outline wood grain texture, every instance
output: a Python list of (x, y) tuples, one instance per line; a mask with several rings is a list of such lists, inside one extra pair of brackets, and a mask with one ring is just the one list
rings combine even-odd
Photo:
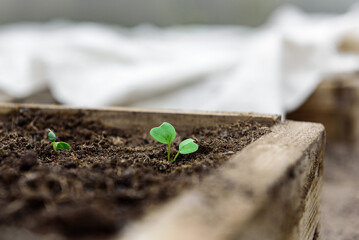
[(323, 154), (325, 138), (324, 126), (318, 124), (294, 122), (290, 121), (273, 126), (273, 131), (250, 145), (230, 159), (228, 163), (216, 173), (205, 179), (201, 185), (183, 194), (179, 197), (128, 228), (123, 235), (116, 238), (122, 240), (131, 239), (135, 240), (150, 239), (163, 240), (168, 239), (177, 240), (181, 239), (194, 240), (198, 239), (217, 240), (221, 239), (276, 240), (312, 240), (319, 222), (320, 210), (319, 206), (323, 168)]
[(359, 73), (349, 73), (347, 74), (340, 74), (328, 77), (319, 85), (315, 91), (309, 98), (300, 108), (293, 112), (288, 114), (287, 118), (292, 120), (318, 122), (324, 124), (327, 132), (328, 141), (341, 141), (354, 142), (359, 139)]

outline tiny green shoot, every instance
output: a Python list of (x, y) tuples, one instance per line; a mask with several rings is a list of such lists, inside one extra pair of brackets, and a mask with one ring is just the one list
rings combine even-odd
[(51, 142), (51, 146), (52, 145), (54, 150), (56, 151), (60, 149), (65, 149), (70, 150), (71, 148), (71, 147), (68, 143), (64, 142), (56, 142), (56, 136), (54, 132), (52, 130), (48, 129), (49, 133), (48, 132), (48, 137)]
[(198, 146), (194, 141), (194, 140), (190, 138), (185, 140), (180, 143), (179, 148), (179, 149), (173, 160), (170, 159), (170, 150), (171, 144), (175, 138), (176, 137), (176, 133), (175, 129), (170, 123), (164, 122), (161, 126), (153, 128), (150, 131), (150, 135), (156, 140), (161, 143), (166, 144), (167, 144), (168, 150), (168, 161), (174, 162), (177, 158), (179, 154), (187, 154), (195, 152), (198, 150)]

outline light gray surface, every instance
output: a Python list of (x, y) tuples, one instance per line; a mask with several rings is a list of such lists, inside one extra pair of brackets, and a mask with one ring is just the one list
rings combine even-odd
[(70, 106), (93, 107), (110, 106), (114, 105), (189, 110), (216, 111), (235, 111), (283, 114), (296, 108), (308, 97), (325, 75), (337, 72), (347, 72), (359, 69), (359, 56), (345, 56), (338, 53), (337, 49), (338, 41), (346, 34), (359, 27), (359, 8), (342, 15), (324, 16), (306, 14), (294, 7), (281, 7), (268, 24), (260, 28), (250, 29), (237, 26), (197, 26), (158, 28), (151, 26), (142, 26), (130, 29), (117, 28), (106, 25), (85, 23), (79, 24), (55, 22), (44, 24), (16, 24), (0, 29), (0, 89), (9, 95), (18, 98), (28, 97), (48, 86), (57, 102)]
[(288, 3), (297, 5), (310, 12), (316, 11), (325, 12), (343, 12), (357, 0), (250, 0), (140, 0), (60, 0), (0, 0), (0, 24), (25, 21), (46, 21), (54, 19), (67, 19), (77, 21), (92, 21), (105, 22), (119, 24), (126, 26), (131, 26), (146, 22), (162, 25), (183, 24), (191, 24), (195, 23), (204, 24), (238, 24), (255, 26), (264, 23), (272, 11), (280, 5)]
[(358, 218), (359, 214), (359, 151), (359, 142), (354, 143), (351, 145), (343, 143), (331, 143), (326, 147), (324, 175), (323, 195), (322, 199), (321, 240), (359, 240), (359, 222)]

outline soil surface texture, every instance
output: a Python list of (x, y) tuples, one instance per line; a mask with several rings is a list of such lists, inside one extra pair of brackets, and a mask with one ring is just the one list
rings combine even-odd
[[(190, 130), (182, 129), (178, 125), (177, 136), (172, 147), (172, 158), (177, 151), (179, 143), (186, 138), (194, 138), (200, 147), (196, 153), (179, 156), (175, 163), (168, 162), (166, 146), (155, 141), (149, 134), (149, 129), (117, 129), (104, 126), (100, 121), (91, 120), (84, 111), (73, 114), (45, 113), (36, 110), (22, 109), (20, 111), (1, 117), (0, 126), (0, 233), (4, 237), (9, 234), (15, 239), (43, 239), (39, 236), (46, 234), (46, 239), (105, 239), (120, 231), (128, 223), (139, 218), (160, 204), (174, 197), (184, 190), (199, 182), (205, 176), (225, 162), (232, 155), (263, 135), (269, 132), (269, 128), (254, 122), (240, 122), (230, 125), (221, 125), (214, 128), (198, 128)], [(54, 151), (47, 137), (48, 127), (55, 132), (59, 141), (68, 142), (72, 147), (71, 151), (65, 150)]]
[(359, 240), (359, 143), (350, 144), (338, 143), (329, 143), (326, 148), (323, 191), (322, 204), (321, 239), (326, 240)]

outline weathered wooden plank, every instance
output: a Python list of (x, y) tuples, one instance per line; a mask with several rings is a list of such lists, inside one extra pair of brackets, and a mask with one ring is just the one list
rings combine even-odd
[(305, 103), (300, 108), (293, 112), (288, 114), (287, 118), (292, 120), (318, 122), (323, 123), (326, 129), (328, 140), (339, 141), (348, 141), (353, 142), (359, 139), (359, 73), (350, 73), (348, 74), (341, 74), (329, 77), (323, 80), (323, 81)]
[(280, 121), (280, 115), (271, 115), (247, 113), (237, 113), (205, 112), (187, 112), (172, 110), (153, 110), (118, 107), (95, 109), (87, 109), (71, 108), (55, 105), (21, 104), (23, 105), (13, 104), (0, 104), (0, 114), (9, 112), (14, 110), (19, 111), (22, 107), (23, 109), (40, 110), (46, 112), (57, 112), (61, 114), (73, 113), (81, 111), (86, 113), (91, 118), (100, 120), (106, 125), (119, 128), (142, 127), (151, 128), (165, 121), (171, 122), (173, 124), (177, 124), (176, 128), (191, 128), (201, 126), (206, 127), (215, 126), (220, 123), (224, 124), (229, 123), (233, 123), (239, 120), (244, 121), (255, 121), (271, 126)]
[[(356, 33), (354, 29), (354, 32), (350, 32), (344, 35), (340, 41), (339, 40), (338, 49), (339, 51), (349, 53), (359, 54), (359, 35), (357, 31)], [(358, 30), (357, 28), (356, 30)]]
[(294, 122), (289, 121), (273, 127), (273, 131), (250, 145), (230, 159), (228, 163), (215, 174), (210, 176), (199, 186), (183, 194), (179, 197), (128, 228), (124, 234), (117, 238), (122, 240), (153, 239), (159, 240), (166, 239), (198, 239), (217, 240), (221, 239), (276, 240), (312, 240), (319, 221), (319, 208), (323, 163), (323, 154), (325, 134), (323, 125), (318, 124)]

